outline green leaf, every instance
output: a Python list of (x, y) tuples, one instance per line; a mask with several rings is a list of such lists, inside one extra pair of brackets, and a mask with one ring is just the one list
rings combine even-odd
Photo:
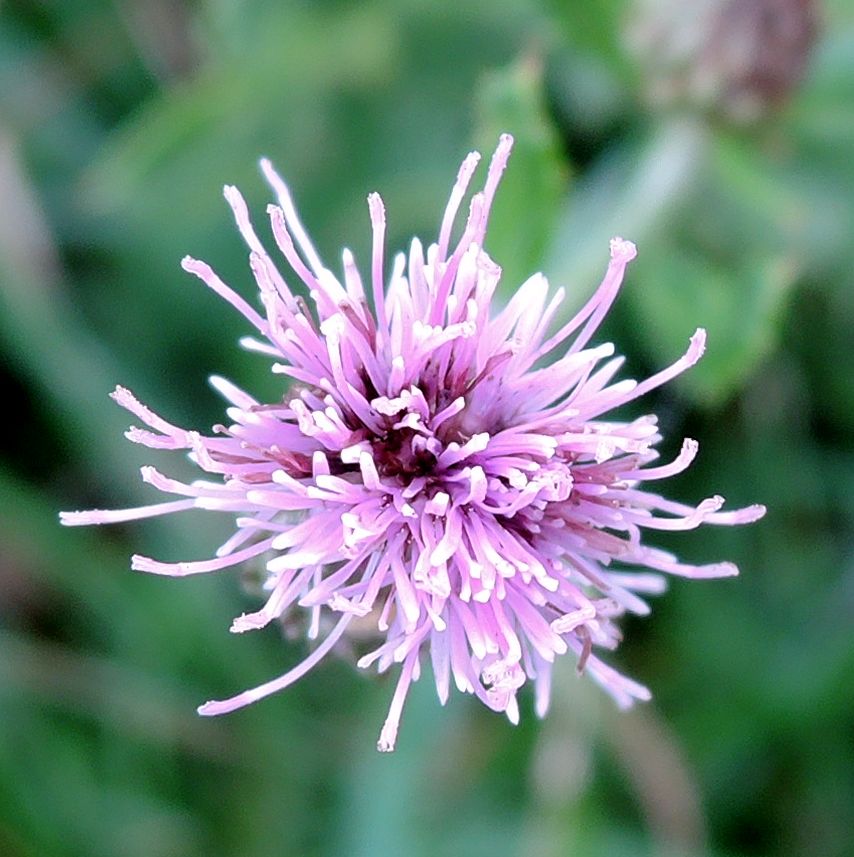
[(610, 66), (624, 70), (627, 66), (622, 37), (622, 22), (627, 6), (626, 0), (573, 0), (573, 2), (563, 2), (559, 0), (551, 0), (547, 4), (566, 42), (574, 48), (606, 60)]
[(838, 276), (839, 272), (850, 268), (851, 248), (850, 235), (854, 225), (854, 200), (850, 194), (851, 164), (836, 162), (837, 154), (819, 151), (807, 157), (808, 147), (779, 146), (773, 134), (767, 140), (721, 135), (715, 141), (714, 154), (702, 196), (694, 202), (706, 236), (700, 238), (707, 245), (717, 242), (721, 250), (731, 257), (753, 252), (760, 246), (774, 252), (787, 252), (813, 278), (828, 274)]
[(844, 146), (854, 140), (854, 115), (851, 110), (851, 99), (854, 94), (854, 30), (849, 26), (837, 29), (818, 47), (811, 69), (798, 97), (786, 113), (787, 130), (797, 143), (805, 144), (815, 152), (824, 152), (842, 164), (851, 164)]

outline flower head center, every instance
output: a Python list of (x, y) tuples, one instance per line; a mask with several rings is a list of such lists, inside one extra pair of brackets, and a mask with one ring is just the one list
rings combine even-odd
[(375, 463), (380, 476), (397, 479), (402, 484), (407, 485), (415, 478), (431, 476), (435, 469), (439, 443), (433, 436), (426, 436), (413, 427), (393, 427), (384, 435), (375, 439), (371, 444)]

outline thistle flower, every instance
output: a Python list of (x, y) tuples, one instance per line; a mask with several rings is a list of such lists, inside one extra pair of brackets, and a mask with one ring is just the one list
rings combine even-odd
[(249, 254), (263, 309), (259, 313), (201, 261), (185, 257), (183, 267), (235, 307), (258, 333), (242, 344), (273, 359), (272, 371), (292, 379), (280, 402), (262, 403), (219, 376), (210, 382), (229, 403), (230, 426), (215, 426), (210, 437), (170, 424), (120, 386), (112, 397), (146, 426), (127, 431), (129, 440), (159, 450), (183, 450), (209, 477), (187, 485), (144, 466), (142, 480), (181, 499), (127, 510), (62, 513), (63, 524), (100, 524), (152, 517), (195, 508), (234, 514), (236, 529), (211, 559), (172, 563), (134, 555), (133, 569), (175, 577), (218, 571), (248, 562), (265, 563), (269, 598), (259, 610), (234, 619), (232, 632), (255, 630), (302, 609), (310, 615), (308, 637), (321, 640), (305, 660), (282, 676), (228, 699), (204, 703), (198, 713), (212, 715), (232, 711), (289, 686), (316, 665), (348, 630), (370, 621), (381, 641), (357, 663), (383, 672), (399, 665), (398, 680), (377, 748), (393, 750), (406, 695), (428, 655), (438, 696), (445, 703), (451, 684), (518, 722), (518, 689), (532, 681), (537, 715), (547, 713), (553, 660), (568, 653), (625, 708), (649, 691), (600, 660), (594, 649), (615, 649), (620, 638), (616, 621), (624, 612), (649, 613), (642, 595), (662, 592), (664, 573), (694, 578), (735, 575), (733, 564), (689, 565), (642, 541), (643, 530), (687, 530), (705, 523), (729, 525), (753, 522), (765, 512), (761, 505), (724, 513), (719, 495), (690, 508), (641, 487), (686, 469), (698, 447), (688, 438), (674, 462), (655, 466), (659, 436), (654, 415), (623, 421), (603, 416), (670, 380), (696, 362), (704, 350), (705, 332), (697, 329), (684, 356), (646, 381), (614, 380), (622, 362), (611, 344), (589, 345), (614, 300), (636, 246), (613, 238), (607, 271), (597, 291), (573, 318), (552, 332), (564, 291), (548, 299), (548, 281), (537, 273), (520, 286), (506, 306), (493, 313), (491, 304), (502, 271), (482, 249), (490, 208), (513, 143), (505, 134), (492, 158), (483, 190), (473, 195), (460, 239), (452, 242), (454, 224), (480, 156), (472, 152), (460, 168), (435, 242), (425, 252), (417, 239), (386, 268), (384, 205), (376, 193), (367, 198), (373, 233), (372, 258), (366, 290), (350, 251), (343, 252), (343, 283), (322, 263), (297, 215), (288, 188), (266, 160), (260, 165), (279, 202), (268, 207), (274, 241), (301, 285), (292, 289), (250, 223), (246, 202), (233, 186), (224, 191)]
[(786, 102), (803, 78), (813, 54), (820, 29), (821, 3), (817, 0), (640, 0), (628, 22), (627, 40), (643, 66), (647, 93), (656, 104), (683, 103), (714, 111), (735, 122), (745, 123), (757, 121)]

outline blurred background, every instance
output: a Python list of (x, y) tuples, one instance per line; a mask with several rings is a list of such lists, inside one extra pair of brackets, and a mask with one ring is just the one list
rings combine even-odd
[[(0, 855), (6, 857), (139, 857), (319, 855), (734, 857), (854, 854), (854, 366), (854, 7), (845, 0), (471, 0), (365, 0), (360, 3), (209, 0), (6, 0), (0, 3), (0, 356), (4, 388), (0, 485)], [(626, 622), (626, 641), (614, 662), (654, 689), (655, 701), (623, 716), (567, 662), (559, 668), (551, 716), (537, 723), (528, 697), (517, 729), (467, 697), (440, 709), (427, 680), (414, 687), (396, 753), (381, 757), (374, 745), (394, 685), (332, 658), (289, 691), (224, 719), (199, 719), (194, 706), (278, 675), (304, 656), (307, 646), (272, 629), (242, 638), (228, 634), (230, 618), (257, 604), (236, 573), (177, 581), (130, 573), (132, 551), (168, 559), (203, 558), (228, 532), (228, 521), (203, 515), (92, 530), (61, 530), (57, 510), (151, 503), (136, 468), (149, 460), (180, 476), (190, 472), (186, 460), (135, 448), (121, 436), (130, 418), (106, 397), (119, 381), (179, 424), (203, 430), (223, 417), (207, 375), (224, 374), (262, 397), (282, 395), (264, 360), (236, 348), (243, 320), (177, 266), (185, 252), (206, 259), (247, 298), (254, 293), (242, 245), (220, 193), (223, 182), (241, 185), (263, 231), (268, 198), (256, 161), (267, 154), (289, 180), (311, 233), (332, 267), (346, 244), (364, 261), (370, 235), (365, 194), (378, 189), (387, 201), (391, 248), (434, 236), (458, 163), (473, 146), (489, 152), (503, 129), (517, 136), (516, 150), (497, 202), (488, 248), (505, 270), (503, 298), (536, 269), (568, 289), (567, 311), (585, 300), (599, 281), (612, 234), (633, 238), (641, 249), (607, 329), (637, 377), (673, 361), (697, 325), (709, 328), (708, 354), (692, 372), (644, 403), (661, 416), (667, 459), (687, 435), (700, 439), (700, 459), (668, 492), (692, 502), (718, 491), (734, 504), (765, 502), (770, 513), (759, 525), (658, 540), (693, 561), (736, 560), (743, 576), (711, 583), (674, 580), (649, 619)]]

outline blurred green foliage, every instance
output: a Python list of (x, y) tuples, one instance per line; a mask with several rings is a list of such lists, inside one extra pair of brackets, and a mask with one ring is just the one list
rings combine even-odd
[[(854, 842), (854, 562), (854, 276), (854, 14), (843, 0), (829, 2), (803, 85), (752, 123), (735, 123), (720, 112), (652, 101), (645, 63), (626, 45), (638, 12), (621, 0), (278, 2), (131, 0), (7, 0), (0, 9), (0, 336), (6, 402), (0, 486), (0, 853), (5, 857), (139, 857), (318, 855), (758, 855), (845, 857)], [(709, 328), (709, 353), (694, 371), (646, 405), (660, 414), (672, 453), (684, 434), (701, 440), (701, 459), (672, 489), (688, 500), (719, 490), (735, 503), (765, 501), (770, 515), (751, 529), (682, 535), (676, 549), (698, 559), (733, 558), (744, 570), (739, 580), (673, 585), (648, 621), (628, 621), (621, 663), (656, 691), (653, 704), (621, 716), (566, 664), (557, 674), (554, 712), (537, 724), (528, 701), (517, 729), (464, 698), (440, 709), (425, 681), (412, 692), (397, 753), (380, 757), (373, 746), (392, 687), (332, 660), (286, 693), (219, 721), (196, 718), (194, 705), (277, 675), (300, 658), (305, 644), (282, 641), (274, 630), (240, 639), (226, 633), (231, 617), (254, 603), (233, 576), (176, 582), (130, 574), (127, 557), (136, 550), (168, 559), (206, 555), (226, 530), (203, 515), (88, 532), (60, 530), (57, 509), (132, 504), (150, 497), (133, 476), (146, 457), (120, 436), (127, 420), (105, 396), (120, 381), (180, 423), (202, 428), (219, 420), (221, 405), (205, 383), (210, 373), (225, 374), (263, 396), (277, 393), (264, 361), (235, 349), (241, 321), (176, 266), (186, 251), (211, 262), (246, 295), (252, 292), (244, 251), (219, 193), (223, 182), (240, 184), (259, 216), (268, 197), (254, 165), (267, 154), (288, 178), (322, 254), (332, 260), (348, 245), (364, 260), (368, 246), (367, 192), (379, 189), (387, 203), (390, 247), (433, 235), (458, 163), (472, 145), (487, 151), (503, 129), (518, 141), (491, 223), (489, 250), (505, 268), (504, 297), (540, 266), (579, 305), (602, 274), (610, 236), (623, 233), (641, 248), (608, 328), (639, 375), (673, 360), (698, 324)]]

